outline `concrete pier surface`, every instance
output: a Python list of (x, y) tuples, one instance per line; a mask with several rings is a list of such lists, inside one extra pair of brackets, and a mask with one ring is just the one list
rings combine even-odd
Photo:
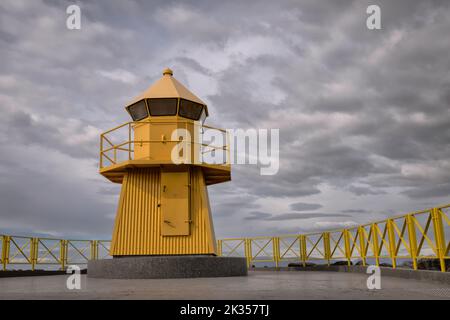
[(0, 299), (226, 299), (347, 299), (450, 299), (450, 285), (437, 282), (397, 278), (382, 275), (381, 282), (382, 290), (369, 290), (366, 284), (368, 275), (355, 273), (328, 272), (314, 271), (292, 272), (288, 271), (249, 271), (247, 277), (171, 279), (120, 280), (86, 278), (85, 274), (81, 276), (81, 290), (68, 290), (66, 286), (68, 275), (43, 276), (10, 278), (0, 278)]

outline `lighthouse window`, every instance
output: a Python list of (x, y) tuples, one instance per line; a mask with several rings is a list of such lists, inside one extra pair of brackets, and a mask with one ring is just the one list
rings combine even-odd
[(138, 102), (131, 105), (132, 106), (127, 107), (127, 109), (131, 116), (134, 121), (138, 121), (148, 117), (148, 113), (146, 105), (144, 100), (142, 100)]
[(203, 107), (203, 105), (187, 100), (181, 98), (180, 105), (179, 114), (180, 116), (194, 120), (199, 120), (200, 117), (202, 113)]
[(177, 111), (177, 99), (175, 98), (153, 98), (151, 99), (147, 99), (147, 102), (149, 107), (150, 115), (153, 116), (171, 116), (176, 115)]

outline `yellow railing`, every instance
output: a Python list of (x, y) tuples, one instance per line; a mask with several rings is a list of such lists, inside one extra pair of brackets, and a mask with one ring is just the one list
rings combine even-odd
[[(308, 234), (288, 235), (272, 237), (235, 238), (218, 240), (218, 254), (222, 256), (234, 256), (245, 257), (249, 266), (259, 263), (273, 263), (275, 267), (279, 267), (281, 263), (296, 262), (305, 265), (309, 262), (322, 262), (329, 265), (336, 261), (344, 261), (348, 264), (360, 260), (363, 265), (374, 264), (378, 265), (388, 262), (394, 268), (399, 267), (399, 262), (406, 261), (411, 263), (414, 269), (418, 269), (418, 260), (424, 258), (435, 259), (439, 264), (441, 271), (445, 272), (446, 260), (450, 259), (450, 205), (438, 207), (391, 218), (385, 220), (339, 230)], [(37, 266), (46, 265), (54, 265), (63, 270), (70, 264), (85, 264), (91, 259), (99, 259), (108, 258), (110, 241), (94, 240), (72, 240), (0, 235), (0, 248), (1, 252), (0, 263), (4, 270), (16, 268), (23, 265), (34, 270)]]
[(105, 258), (109, 257), (109, 249), (110, 241), (98, 240), (72, 240), (32, 237), (14, 236), (0, 235), (0, 248), (1, 252), (0, 263), (3, 269), (6, 270), (11, 268), (15, 269), (28, 268), (34, 270), (39, 266), (43, 266), (50, 267), (55, 266), (59, 269), (64, 270), (67, 265), (75, 264), (80, 265), (87, 264), (88, 260)]
[(423, 258), (436, 259), (442, 272), (446, 272), (446, 265), (445, 260), (450, 259), (450, 205), (449, 205), (395, 217), (385, 220), (339, 230), (308, 234), (290, 235), (270, 237), (235, 238), (218, 240), (218, 255), (246, 257), (248, 266), (259, 263), (273, 263), (276, 268), (283, 262), (297, 262), (305, 266), (308, 262), (322, 262), (329, 265), (334, 262), (345, 261), (349, 265), (359, 259), (362, 265), (388, 263), (394, 268), (398, 267), (400, 262), (411, 262), (413, 269), (418, 269), (418, 260)]
[[(187, 130), (188, 126), (194, 125), (198, 131), (200, 138), (192, 137), (192, 141), (183, 141), (191, 145), (199, 145), (199, 150), (201, 155), (218, 150), (224, 152), (224, 160), (222, 164), (226, 164), (230, 163), (229, 135), (226, 130), (213, 127), (185, 121), (167, 121), (165, 122), (159, 121), (155, 123), (142, 121), (139, 122), (128, 122), (102, 133), (100, 137), (100, 169), (128, 160), (134, 160), (134, 147), (137, 143), (141, 146), (145, 144), (165, 144), (169, 143), (176, 144), (182, 142), (182, 140), (135, 140), (133, 127), (136, 125), (148, 125), (150, 129), (152, 125), (171, 124), (177, 124), (178, 127), (185, 126)], [(223, 135), (224, 144), (219, 145), (215, 145), (203, 143), (204, 130), (213, 130), (218, 133)]]

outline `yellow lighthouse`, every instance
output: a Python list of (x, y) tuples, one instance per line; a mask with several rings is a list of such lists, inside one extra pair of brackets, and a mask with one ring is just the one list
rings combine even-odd
[[(169, 69), (165, 69), (161, 78), (126, 106), (126, 110), (131, 117), (132, 121), (101, 134), (100, 173), (111, 181), (122, 184), (113, 233), (110, 254), (115, 257), (165, 255), (216, 255), (216, 244), (207, 187), (209, 185), (229, 181), (231, 173), (226, 142), (221, 145), (207, 145), (201, 138), (205, 130), (214, 130), (226, 138), (226, 131), (206, 126), (204, 122), (208, 115), (207, 105), (172, 76), (173, 72)], [(223, 162), (211, 164), (202, 162), (202, 155), (209, 152), (218, 152), (223, 154)]]

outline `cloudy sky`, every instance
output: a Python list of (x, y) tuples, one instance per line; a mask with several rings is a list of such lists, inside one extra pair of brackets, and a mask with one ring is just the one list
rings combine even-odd
[[(167, 66), (173, 68), (175, 77), (208, 103), (210, 113), (209, 124), (227, 128), (280, 128), (280, 170), (276, 176), (261, 176), (256, 166), (234, 166), (232, 182), (209, 187), (217, 237), (261, 235), (304, 232), (343, 227), (450, 202), (450, 1), (373, 0), (369, 1), (304, 0), (288, 1), (143, 1), (99, 0), (93, 1), (1, 0), (0, 9), (0, 233), (87, 238), (110, 238), (120, 186), (112, 184), (98, 174), (99, 133), (129, 120), (123, 106), (161, 76), (161, 71)], [(370, 3), (381, 6), (382, 30), (367, 30), (366, 9)], [(69, 4), (79, 4), (82, 15), (81, 30), (67, 30), (66, 9)]]

